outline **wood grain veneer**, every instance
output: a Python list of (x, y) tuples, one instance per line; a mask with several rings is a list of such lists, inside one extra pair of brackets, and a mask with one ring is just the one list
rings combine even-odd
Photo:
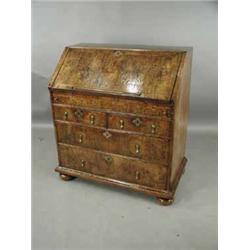
[(185, 148), (187, 132), (190, 82), (192, 53), (192, 48), (173, 48), (169, 47), (153, 48), (129, 48), (80, 44), (66, 47), (49, 82), (49, 88), (51, 99), (52, 114), (55, 127), (59, 166), (55, 168), (63, 180), (70, 180), (77, 177), (145, 193), (157, 197), (157, 202), (163, 205), (169, 205), (173, 202), (175, 192), (187, 161), (185, 157)]

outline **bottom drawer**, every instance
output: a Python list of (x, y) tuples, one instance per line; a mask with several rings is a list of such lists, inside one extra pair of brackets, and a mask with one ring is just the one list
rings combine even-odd
[(65, 167), (106, 177), (127, 182), (134, 183), (150, 187), (161, 189), (165, 189), (166, 185), (167, 167), (163, 165), (147, 163), (137, 160), (111, 154), (99, 152), (97, 151), (85, 148), (63, 144), (59, 144), (58, 151), (59, 149), (59, 158), (60, 166)]

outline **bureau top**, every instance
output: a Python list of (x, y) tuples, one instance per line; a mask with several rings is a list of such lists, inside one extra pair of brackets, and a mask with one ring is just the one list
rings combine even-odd
[(93, 45), (80, 44), (74, 46), (66, 47), (59, 61), (55, 71), (50, 80), (49, 84), (49, 88), (55, 89), (87, 91), (114, 95), (131, 96), (138, 98), (156, 99), (170, 101), (180, 69), (182, 68), (185, 62), (185, 55), (190, 52), (190, 48), (182, 48), (160, 47), (156, 48), (140, 47), (129, 48), (121, 46)]

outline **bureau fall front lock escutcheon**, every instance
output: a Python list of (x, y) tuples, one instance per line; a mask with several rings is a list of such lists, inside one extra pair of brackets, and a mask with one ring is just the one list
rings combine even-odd
[(76, 177), (91, 180), (148, 194), (156, 197), (159, 204), (170, 205), (174, 199), (175, 192), (187, 161), (185, 157), (185, 149), (187, 129), (190, 77), (192, 52), (191, 48), (162, 47), (158, 48), (135, 48), (89, 45), (82, 44), (66, 47), (49, 82), (49, 87), (54, 125), (55, 126), (59, 165), (55, 169), (60, 175), (63, 180), (70, 180)]

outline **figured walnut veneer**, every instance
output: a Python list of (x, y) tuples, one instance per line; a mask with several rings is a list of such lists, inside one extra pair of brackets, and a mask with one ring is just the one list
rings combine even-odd
[(177, 186), (187, 161), (184, 155), (185, 149), (187, 125), (192, 49), (188, 48), (138, 48), (134, 49), (118, 47), (82, 45), (66, 47), (50, 80), (49, 86), (58, 152), (59, 166), (55, 169), (63, 180), (70, 180), (77, 177), (145, 193), (157, 197), (157, 202), (163, 205), (168, 205), (172, 204)]

